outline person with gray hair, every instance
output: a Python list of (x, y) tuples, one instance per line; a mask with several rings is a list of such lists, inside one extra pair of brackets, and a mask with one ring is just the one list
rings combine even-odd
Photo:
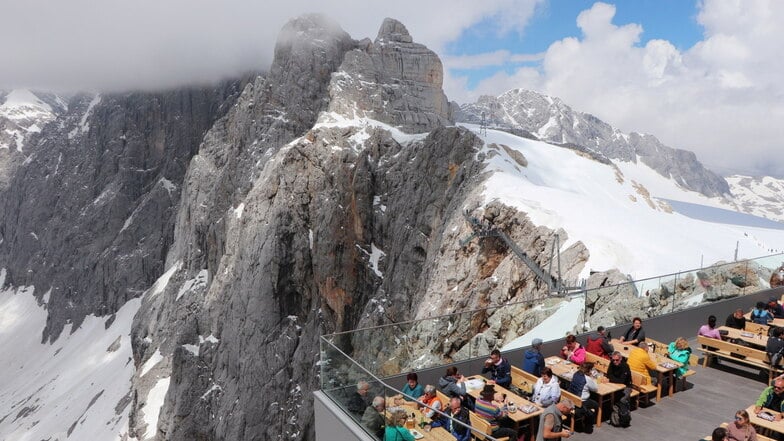
[(361, 420), (362, 425), (366, 427), (370, 432), (374, 434), (379, 438), (384, 438), (385, 418), (384, 419), (385, 410), (385, 398), (381, 396), (377, 396), (373, 398), (371, 405), (366, 408)]
[[(440, 411), (444, 408), (437, 395), (435, 386), (429, 384), (424, 387), (424, 394), (419, 399), (419, 401), (427, 406), (420, 406), (420, 410), (426, 418), (432, 419), (435, 424), (438, 420), (440, 415), (435, 411)], [(436, 428), (438, 425), (434, 425)]]
[(553, 404), (546, 408), (540, 416), (539, 426), (536, 441), (553, 440), (559, 440), (571, 437), (571, 432), (562, 426), (563, 416), (572, 412), (574, 405), (569, 399), (564, 398), (559, 402)]
[(350, 394), (347, 400), (347, 407), (349, 411), (357, 415), (362, 415), (368, 405), (370, 405), (371, 397), (369, 393), (370, 389), (370, 385), (367, 381), (359, 380), (356, 386), (356, 390)]

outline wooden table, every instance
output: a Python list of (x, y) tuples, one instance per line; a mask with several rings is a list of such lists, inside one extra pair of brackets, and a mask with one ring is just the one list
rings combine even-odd
[[(605, 377), (604, 374), (597, 370), (598, 376), (595, 378), (597, 383), (598, 409), (596, 423), (596, 427), (601, 427), (604, 398), (609, 395), (611, 404), (614, 404), (615, 393), (625, 388), (625, 384), (611, 383), (603, 381)], [(556, 376), (566, 381), (571, 382), (572, 376), (577, 370), (578, 366), (570, 361), (564, 360), (557, 356), (553, 356), (545, 358), (545, 365), (551, 369)]]
[[(663, 381), (664, 375), (668, 376), (669, 383), (668, 388), (668, 396), (672, 396), (674, 392), (674, 371), (682, 366), (682, 364), (665, 356), (651, 352), (649, 348), (649, 355), (656, 365), (657, 378), (658, 382), (657, 387), (657, 403), (661, 398), (661, 385)], [(626, 344), (617, 339), (612, 339), (610, 343), (613, 346), (614, 350), (620, 352), (626, 359), (634, 346), (633, 345)], [(673, 367), (667, 367), (663, 365), (667, 363)]]
[[(755, 405), (750, 405), (746, 410), (750, 416), (749, 420), (751, 424), (771, 430), (778, 433), (784, 434), (784, 420), (776, 421), (768, 421), (762, 418), (758, 417), (754, 410)], [(775, 411), (767, 410), (770, 414), (771, 413), (775, 414)]]
[(726, 338), (725, 339), (729, 338), (734, 339), (739, 339), (752, 345), (766, 348), (768, 339), (767, 335), (757, 334), (725, 326), (722, 326), (718, 328), (721, 331), (727, 331), (727, 335), (722, 337)]
[[(414, 414), (415, 430), (424, 436), (416, 441), (455, 441), (455, 439), (448, 431), (441, 427), (434, 428), (430, 430), (426, 430), (425, 428), (418, 427), (420, 421), (424, 421), (428, 424), (432, 421), (423, 415), (418, 408), (416, 402), (410, 402), (406, 401), (401, 405), (397, 405), (395, 401), (397, 397), (388, 397), (386, 401), (387, 403), (387, 410), (385, 413), (388, 418), (390, 415), (388, 410), (391, 408), (396, 407), (402, 408), (408, 415)], [(441, 410), (443, 412), (445, 408)]]
[[(515, 422), (517, 426), (524, 421), (538, 417), (543, 413), (543, 409), (537, 406), (532, 402), (508, 390), (495, 383), (494, 388), (497, 393), (506, 394), (507, 401), (514, 403), (517, 408), (516, 412), (507, 413), (507, 416)], [(467, 393), (476, 398), (480, 398), (480, 393), (483, 388), (470, 388), (468, 384), (466, 386)], [(533, 421), (529, 426), (531, 441), (535, 440), (536, 433), (535, 433)], [(532, 406), (537, 409), (530, 413), (524, 413), (521, 409), (527, 406)], [(480, 380), (487, 381), (484, 377), (477, 375), (468, 378), (471, 380)]]

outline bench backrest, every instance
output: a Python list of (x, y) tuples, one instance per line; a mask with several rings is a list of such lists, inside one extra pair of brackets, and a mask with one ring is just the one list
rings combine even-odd
[(491, 426), (489, 422), (483, 418), (479, 416), (474, 412), (469, 410), (470, 425), (472, 426), (472, 434), (474, 438), (481, 440), (485, 440), (485, 434), (490, 435), (492, 434)]
[(744, 326), (744, 330), (756, 334), (761, 334), (767, 336), (769, 331), (769, 326), (762, 324), (754, 323), (750, 321), (747, 321)]
[(567, 391), (568, 390), (561, 389), (561, 398), (566, 398), (573, 402), (575, 408), (580, 407), (582, 407), (582, 398), (572, 393)]
[(511, 370), (512, 384), (516, 386), (522, 390), (529, 393), (533, 392), (533, 387), (539, 378), (525, 371), (520, 368), (515, 366), (511, 366)]
[(698, 335), (698, 342), (702, 345), (724, 351), (734, 354), (741, 355), (747, 358), (765, 363), (769, 363), (768, 357), (766, 352), (761, 350), (739, 345), (729, 342)]
[(442, 403), (441, 410), (447, 409), (449, 408), (451, 399), (445, 394), (442, 391), (438, 390), (436, 391), (437, 395), (437, 399)]
[(592, 353), (586, 352), (586, 360), (594, 363), (594, 367), (599, 371), (606, 373), (608, 369), (610, 361), (609, 360), (599, 356)]

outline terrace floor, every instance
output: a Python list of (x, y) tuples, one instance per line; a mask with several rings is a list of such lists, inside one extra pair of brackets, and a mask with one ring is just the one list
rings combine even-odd
[[(641, 407), (632, 412), (631, 426), (627, 428), (612, 427), (607, 420), (591, 434), (577, 433), (568, 439), (578, 441), (617, 441), (621, 440), (650, 441), (676, 440), (696, 441), (709, 434), (723, 422), (729, 422), (733, 420), (735, 412), (754, 403), (766, 385), (767, 377), (761, 377), (758, 371), (746, 368), (741, 365), (722, 360), (718, 366), (704, 368), (700, 365), (692, 368), (698, 373), (689, 377), (689, 390), (676, 392), (672, 397), (664, 397), (647, 408)], [(697, 342), (690, 342), (692, 348), (698, 348)], [(695, 354), (700, 355), (700, 350), (695, 350)]]

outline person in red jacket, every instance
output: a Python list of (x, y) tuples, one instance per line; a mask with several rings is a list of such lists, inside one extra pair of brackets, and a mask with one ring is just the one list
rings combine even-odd
[(610, 344), (605, 334), (605, 329), (603, 326), (599, 326), (596, 332), (591, 334), (587, 338), (585, 349), (588, 352), (609, 360), (610, 355), (613, 351), (613, 347)]

